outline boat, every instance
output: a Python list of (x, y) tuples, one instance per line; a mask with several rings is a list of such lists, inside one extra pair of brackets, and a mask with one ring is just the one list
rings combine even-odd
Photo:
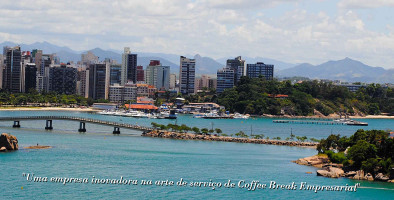
[(192, 118), (202, 118), (206, 115), (202, 114), (196, 114), (192, 116), (194, 117)]
[(234, 113), (233, 118), (236, 119), (247, 119), (251, 116), (247, 114), (245, 115), (238, 113)]

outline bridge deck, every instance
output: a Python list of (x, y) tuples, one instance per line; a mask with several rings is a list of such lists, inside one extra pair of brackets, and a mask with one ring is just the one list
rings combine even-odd
[(67, 116), (23, 116), (19, 117), (0, 117), (0, 121), (16, 121), (37, 120), (66, 120), (84, 122), (98, 124), (110, 126), (114, 126), (119, 127), (131, 129), (140, 130), (146, 131), (153, 130), (153, 128), (136, 125), (131, 124), (114, 122), (94, 119), (81, 117)]

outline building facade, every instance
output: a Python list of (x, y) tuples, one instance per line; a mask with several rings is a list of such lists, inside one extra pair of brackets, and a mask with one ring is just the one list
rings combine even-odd
[(121, 85), (125, 85), (126, 83), (132, 81), (130, 82), (136, 83), (137, 77), (137, 54), (131, 54), (130, 48), (129, 47), (125, 47), (124, 49), (124, 53), (122, 55), (122, 63), (121, 70), (122, 75), (121, 80)]
[(274, 71), (274, 65), (270, 64), (265, 64), (262, 62), (258, 62), (255, 64), (247, 64), (247, 71), (246, 73), (248, 77), (253, 78), (257, 78), (262, 77), (266, 79), (267, 80), (271, 80), (273, 79)]
[(24, 66), (24, 77), (23, 75), (24, 83), (23, 92), (28, 92), (33, 89), (35, 90), (36, 88), (36, 84), (37, 68), (35, 64), (36, 63), (26, 63)]
[(137, 83), (140, 83), (145, 82), (145, 72), (143, 68), (143, 66), (137, 66)]
[(194, 94), (195, 84), (195, 59), (190, 59), (183, 56), (181, 56), (180, 59), (180, 69), (179, 76), (180, 92), (183, 94)]
[(109, 77), (110, 72), (110, 68), (109, 63), (99, 63), (97, 64), (93, 64), (89, 65), (89, 97), (93, 98), (94, 99), (108, 99), (110, 80), (110, 75)]
[(19, 46), (17, 46), (12, 48), (10, 47), (4, 47), (4, 52), (5, 58), (3, 72), (3, 83), (2, 85), (4, 90), (14, 93), (18, 93), (22, 91), (21, 81), (22, 63), (21, 51)]
[(162, 66), (158, 60), (152, 60), (149, 65), (146, 69), (145, 76), (145, 81), (148, 85), (152, 85), (156, 87), (159, 90), (169, 90), (170, 80), (170, 67), (168, 66)]
[(234, 71), (234, 84), (235, 84), (239, 81), (241, 77), (245, 75), (244, 70), (245, 72), (245, 60), (242, 60), (241, 56), (239, 56), (233, 59), (228, 59), (226, 63), (226, 67)]
[(234, 70), (229, 68), (224, 68), (217, 71), (217, 86), (216, 91), (217, 93), (221, 93), (226, 89), (234, 87)]
[(112, 65), (114, 64), (110, 65), (110, 85), (121, 84), (121, 78), (122, 66), (120, 65)]
[(109, 87), (109, 101), (115, 103), (124, 103), (131, 100), (136, 100), (137, 98), (137, 88), (135, 84), (133, 85), (128, 85), (122, 86), (118, 84), (116, 84)]
[(72, 94), (76, 94), (77, 80), (77, 69), (73, 67), (64, 64), (52, 66), (48, 69), (48, 91), (57, 92), (55, 93), (62, 94), (70, 95)]

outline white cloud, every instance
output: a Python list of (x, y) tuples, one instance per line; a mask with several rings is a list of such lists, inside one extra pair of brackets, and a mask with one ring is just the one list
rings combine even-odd
[(339, 7), (342, 8), (350, 9), (359, 8), (376, 8), (380, 7), (389, 6), (391, 7), (394, 6), (394, 1), (392, 0), (341, 0), (338, 4)]
[[(367, 29), (363, 20), (353, 11), (333, 13), (311, 11), (293, 3), (309, 0), (285, 0), (281, 1), (255, 0), (242, 1), (238, 0), (219, 0), (215, 1), (201, 0), (148, 0), (140, 1), (106, 0), (62, 1), (36, 0), (33, 6), (30, 0), (4, 1), (0, 9), (0, 42), (9, 40), (19, 43), (32, 43), (38, 41), (47, 41), (61, 46), (65, 45), (77, 50), (83, 50), (99, 47), (106, 49), (121, 49), (125, 46), (130, 46), (135, 51), (157, 52), (183, 54), (192, 54), (197, 53), (215, 58), (240, 55), (269, 57), (289, 62), (310, 62), (314, 64), (323, 62), (329, 59), (340, 59), (348, 56), (365, 62), (369, 64), (390, 67), (387, 63), (394, 62), (393, 54), (394, 44), (394, 28), (388, 25), (389, 34)], [(266, 15), (262, 14), (266, 8), (272, 9), (281, 2), (294, 8), (277, 16)]]

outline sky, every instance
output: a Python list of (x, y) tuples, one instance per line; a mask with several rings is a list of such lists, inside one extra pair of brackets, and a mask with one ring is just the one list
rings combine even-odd
[(180, 55), (195, 54), (216, 58), (242, 56), (271, 58), (290, 63), (305, 63), (318, 64), (331, 60), (338, 60), (348, 57), (361, 61), (372, 66), (379, 66), (388, 69), (394, 67), (394, 0), (278, 0), (274, 1), (264, 0), (17, 0), (1, 0), (0, 13), (0, 42), (8, 41), (27, 44), (46, 41), (61, 46), (66, 46), (78, 51), (96, 48), (122, 50), (126, 45), (136, 52), (171, 53)]

